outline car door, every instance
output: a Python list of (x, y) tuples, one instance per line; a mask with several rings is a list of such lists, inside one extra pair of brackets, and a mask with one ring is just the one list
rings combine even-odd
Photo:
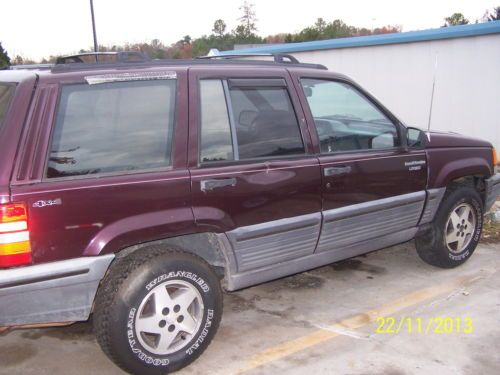
[(413, 237), (424, 206), (427, 173), (425, 153), (421, 150), (408, 150), (401, 139), (402, 125), (374, 99), (348, 80), (323, 74), (315, 77), (297, 74), (295, 80), (316, 145), (321, 167), (323, 207), (323, 224), (317, 251), (335, 251), (339, 253), (339, 258), (351, 256), (408, 240)]
[(192, 182), (193, 212), (199, 230), (226, 234), (234, 253), (236, 268), (233, 272), (239, 273), (264, 267), (314, 253), (319, 234), (321, 221), (320, 172), (319, 163), (313, 152), (303, 113), (294, 92), (288, 89), (293, 86), (285, 69), (272, 69), (253, 72), (240, 68), (227, 68), (223, 70), (212, 67), (210, 69), (194, 68), (189, 71), (190, 101), (190, 134), (189, 159)]
[(191, 206), (190, 178), (187, 166), (187, 105), (180, 105), (187, 102), (187, 68), (170, 67), (166, 68), (115, 71), (69, 72), (63, 77), (56, 75), (43, 75), (35, 93), (12, 186), (12, 200), (25, 203), (29, 206), (30, 235), (35, 263), (115, 252), (128, 246), (195, 231)]

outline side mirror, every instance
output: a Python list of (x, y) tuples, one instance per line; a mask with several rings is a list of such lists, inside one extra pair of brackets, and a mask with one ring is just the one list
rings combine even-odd
[(422, 130), (417, 128), (409, 127), (408, 127), (406, 132), (407, 136), (407, 144), (409, 148), (425, 148), (427, 144), (428, 140), (426, 133)]
[(312, 97), (313, 93), (312, 89), (313, 88), (305, 86), (307, 87), (303, 87), (303, 90), (306, 97)]

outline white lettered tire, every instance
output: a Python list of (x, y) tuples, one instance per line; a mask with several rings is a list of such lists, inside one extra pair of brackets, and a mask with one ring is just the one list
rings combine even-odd
[(217, 331), (222, 314), (222, 293), (218, 277), (207, 263), (200, 258), (188, 253), (152, 246), (135, 252), (117, 260), (104, 280), (96, 298), (94, 321), (96, 337), (102, 349), (110, 359), (127, 372), (134, 374), (149, 375), (167, 374), (185, 367), (196, 359), (207, 347)]
[(448, 188), (433, 221), (425, 231), (416, 237), (415, 241), (417, 252), (421, 259), (429, 264), (442, 268), (452, 268), (461, 265), (471, 257), (481, 237), (483, 222), (483, 208), (481, 196), (473, 187), (457, 185)]

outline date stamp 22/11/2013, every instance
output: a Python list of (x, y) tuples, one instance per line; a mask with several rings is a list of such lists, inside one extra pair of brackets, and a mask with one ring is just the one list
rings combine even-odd
[(395, 334), (403, 333), (416, 334), (469, 334), (473, 332), (473, 322), (471, 317), (432, 317), (428, 318), (416, 317), (403, 317), (405, 316), (397, 318), (393, 317), (380, 317), (376, 319), (377, 326), (375, 330), (376, 333)]

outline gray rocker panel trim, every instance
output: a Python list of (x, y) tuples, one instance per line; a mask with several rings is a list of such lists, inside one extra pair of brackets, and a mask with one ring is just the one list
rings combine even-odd
[(239, 228), (226, 233), (228, 239), (234, 252), (238, 272), (241, 272), (305, 256), (313, 253), (317, 242), (321, 225), (321, 213), (317, 213), (304, 215)]
[(324, 220), (318, 245), (317, 252), (330, 251), (341, 251), (354, 243), (360, 243), (411, 228), (416, 226), (422, 214), (426, 195), (424, 191), (411, 193), (330, 210), (324, 212)]
[(425, 224), (431, 222), (434, 218), (441, 202), (446, 191), (446, 187), (442, 188), (432, 189), (427, 190), (427, 198), (423, 214), (419, 224)]
[(88, 319), (98, 286), (115, 256), (111, 254), (95, 257), (84, 257), (80, 258), (0, 271), (0, 326), (9, 326), (41, 323), (70, 322)]
[(308, 270), (365, 253), (393, 245), (411, 240), (414, 236), (418, 229), (414, 227), (396, 233), (392, 233), (381, 237), (360, 243), (353, 244), (345, 247), (338, 251), (327, 251), (308, 255), (303, 257), (245, 272), (235, 274), (228, 272), (226, 283), (227, 290), (232, 291), (240, 289)]

